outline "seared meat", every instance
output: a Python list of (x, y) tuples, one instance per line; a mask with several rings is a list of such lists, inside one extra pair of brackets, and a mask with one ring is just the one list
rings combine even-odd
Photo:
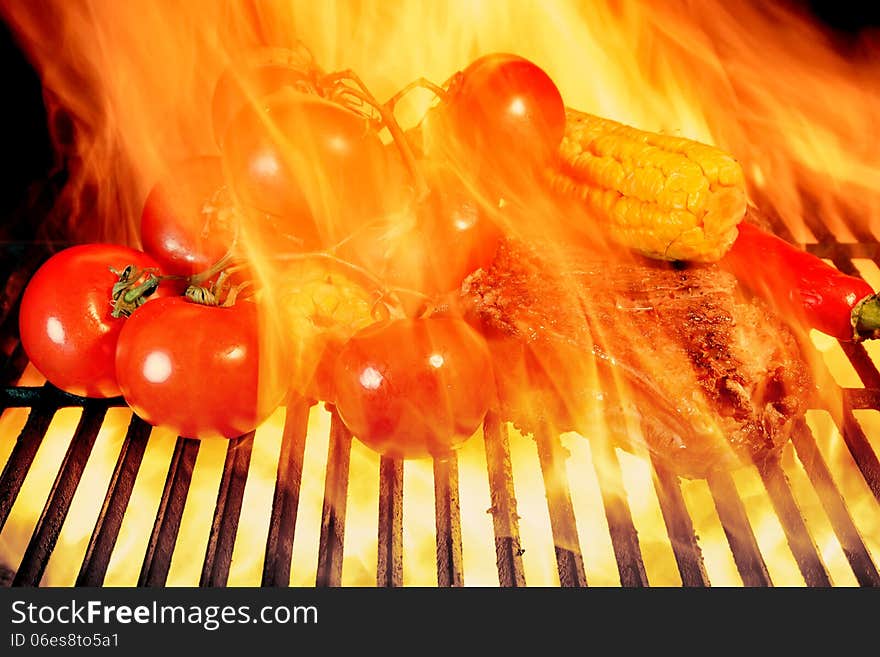
[(548, 251), (506, 241), (490, 268), (472, 273), (461, 289), (466, 316), (488, 335), (495, 359), (500, 415), (530, 434), (543, 424), (558, 433), (573, 430), (587, 436), (609, 437), (628, 449), (648, 448), (678, 474), (701, 477), (712, 470), (777, 457), (786, 441), (793, 419), (803, 414), (811, 388), (808, 366), (791, 331), (760, 302), (743, 298), (732, 276), (709, 264), (681, 269), (656, 261), (602, 263), (572, 249)]

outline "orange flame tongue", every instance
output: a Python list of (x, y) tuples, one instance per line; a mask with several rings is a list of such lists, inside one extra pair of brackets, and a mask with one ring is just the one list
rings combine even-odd
[[(569, 106), (646, 129), (664, 131), (715, 144), (731, 152), (742, 163), (751, 184), (791, 224), (797, 238), (808, 235), (799, 221), (805, 191), (834, 217), (856, 209), (857, 225), (874, 230), (880, 210), (876, 181), (880, 160), (871, 138), (880, 101), (876, 43), (867, 37), (846, 54), (836, 50), (828, 36), (807, 18), (785, 8), (705, 2), (697, 12), (688, 3), (579, 3), (562, 0), (541, 4), (451, 2), (432, 7), (411, 3), (390, 8), (379, 0), (350, 3), (269, 2), (256, 5), (198, 0), (181, 5), (167, 1), (147, 4), (64, 2), (47, 11), (38, 3), (5, 3), (3, 11), (42, 76), (48, 99), (73, 116), (78, 138), (69, 164), (72, 170), (70, 228), (84, 236), (137, 242), (137, 221), (146, 192), (171, 161), (217, 151), (211, 112), (214, 87), (222, 72), (261, 45), (294, 46), (301, 38), (323, 71), (356, 70), (380, 100), (388, 98), (409, 82), (422, 76), (439, 83), (483, 52), (510, 51), (531, 58), (549, 72)], [(433, 100), (432, 93), (412, 92), (397, 110), (404, 127), (414, 124)]]

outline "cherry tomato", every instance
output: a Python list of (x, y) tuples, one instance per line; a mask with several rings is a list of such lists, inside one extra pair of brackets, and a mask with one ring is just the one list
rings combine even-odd
[(429, 191), (426, 197), (416, 202), (404, 213), (390, 214), (386, 221), (356, 234), (339, 248), (340, 256), (358, 264), (374, 274), (388, 287), (413, 290), (429, 295), (441, 294), (458, 288), (468, 274), (489, 264), (503, 235), (485, 200), (470, 189), (465, 181), (448, 164), (424, 162), (424, 168)]
[(156, 259), (166, 273), (187, 276), (206, 270), (217, 261), (230, 249), (236, 233), (235, 216), (231, 196), (226, 189), (220, 157), (195, 157), (175, 164), (164, 178), (156, 183), (146, 198), (141, 217), (141, 236), (144, 250)]
[(418, 213), (418, 229), (423, 238), (425, 263), (428, 269), (427, 293), (442, 293), (458, 288), (465, 277), (474, 271), (489, 264), (495, 254), (502, 235), (501, 231), (490, 216), (486, 201), (467, 186), (451, 167), (441, 166), (428, 173), (430, 191)]
[(237, 61), (223, 72), (217, 82), (212, 99), (212, 117), (215, 140), (222, 150), (224, 136), (234, 116), (245, 107), (258, 107), (261, 99), (286, 87), (299, 89), (310, 83), (312, 66), (300, 53), (279, 47), (267, 47), (248, 52), (241, 61)]
[(287, 378), (283, 370), (273, 369), (285, 361), (285, 354), (270, 352), (260, 336), (261, 321), (256, 304), (243, 300), (228, 308), (194, 304), (181, 296), (154, 301), (141, 307), (129, 318), (120, 334), (116, 352), (116, 371), (123, 397), (137, 415), (150, 424), (171, 428), (179, 435), (192, 438), (235, 437), (254, 429), (280, 404), (286, 391)]
[(450, 86), (446, 110), (452, 132), (466, 152), (490, 161), (493, 167), (502, 166), (504, 174), (523, 167), (530, 162), (544, 162), (555, 155), (563, 137), (565, 126), (565, 108), (560, 91), (546, 72), (536, 64), (520, 56), (503, 53), (495, 53), (481, 57), (470, 64)]
[[(19, 314), (19, 330), (24, 351), (37, 370), (53, 385), (72, 394), (89, 397), (112, 397), (120, 394), (115, 371), (115, 355), (118, 337), (126, 319), (112, 317), (112, 290), (119, 277), (111, 271), (111, 267), (120, 271), (130, 264), (139, 269), (153, 268), (158, 272), (159, 264), (147, 254), (124, 246), (111, 244), (87, 244), (68, 248), (53, 255), (37, 270), (24, 291)], [(164, 296), (162, 285), (150, 298)]]
[(491, 361), (485, 340), (464, 321), (453, 318), (392, 319), (361, 330), (350, 339), (337, 358), (334, 379), (337, 409), (343, 421), (356, 437), (379, 453), (406, 458), (416, 458), (445, 454), (459, 446), (473, 434), (483, 420), (494, 394)]
[(265, 98), (261, 111), (245, 107), (232, 121), (224, 139), (223, 159), (226, 172), (236, 194), (242, 203), (257, 211), (277, 217), (287, 231), (305, 237), (304, 249), (316, 248), (309, 238), (316, 233), (322, 245), (331, 244), (348, 235), (360, 225), (383, 211), (383, 188), (387, 169), (386, 152), (377, 134), (365, 119), (335, 102), (286, 89)]

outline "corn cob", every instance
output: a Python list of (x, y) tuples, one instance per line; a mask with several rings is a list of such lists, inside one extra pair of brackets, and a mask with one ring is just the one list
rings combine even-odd
[(746, 212), (747, 197), (742, 169), (735, 159), (720, 149), (688, 139), (640, 130), (614, 121), (567, 109), (565, 134), (560, 149), (561, 165), (549, 171), (550, 184), (556, 191), (579, 198), (616, 241), (644, 255), (658, 259), (712, 262), (722, 258), (738, 234), (736, 228)]

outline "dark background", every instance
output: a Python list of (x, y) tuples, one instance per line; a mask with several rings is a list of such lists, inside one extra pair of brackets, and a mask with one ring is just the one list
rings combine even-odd
[[(56, 171), (39, 78), (17, 46), (6, 24), (0, 18), (0, 74), (2, 78), (3, 101), (0, 105), (0, 205), (0, 242), (30, 238), (34, 223), (26, 218), (51, 204), (52, 196), (63, 182), (63, 170)], [(855, 0), (804, 0), (796, 3), (810, 12), (834, 34), (843, 48), (856, 44), (865, 33), (880, 28), (880, 3), (870, 6)]]

